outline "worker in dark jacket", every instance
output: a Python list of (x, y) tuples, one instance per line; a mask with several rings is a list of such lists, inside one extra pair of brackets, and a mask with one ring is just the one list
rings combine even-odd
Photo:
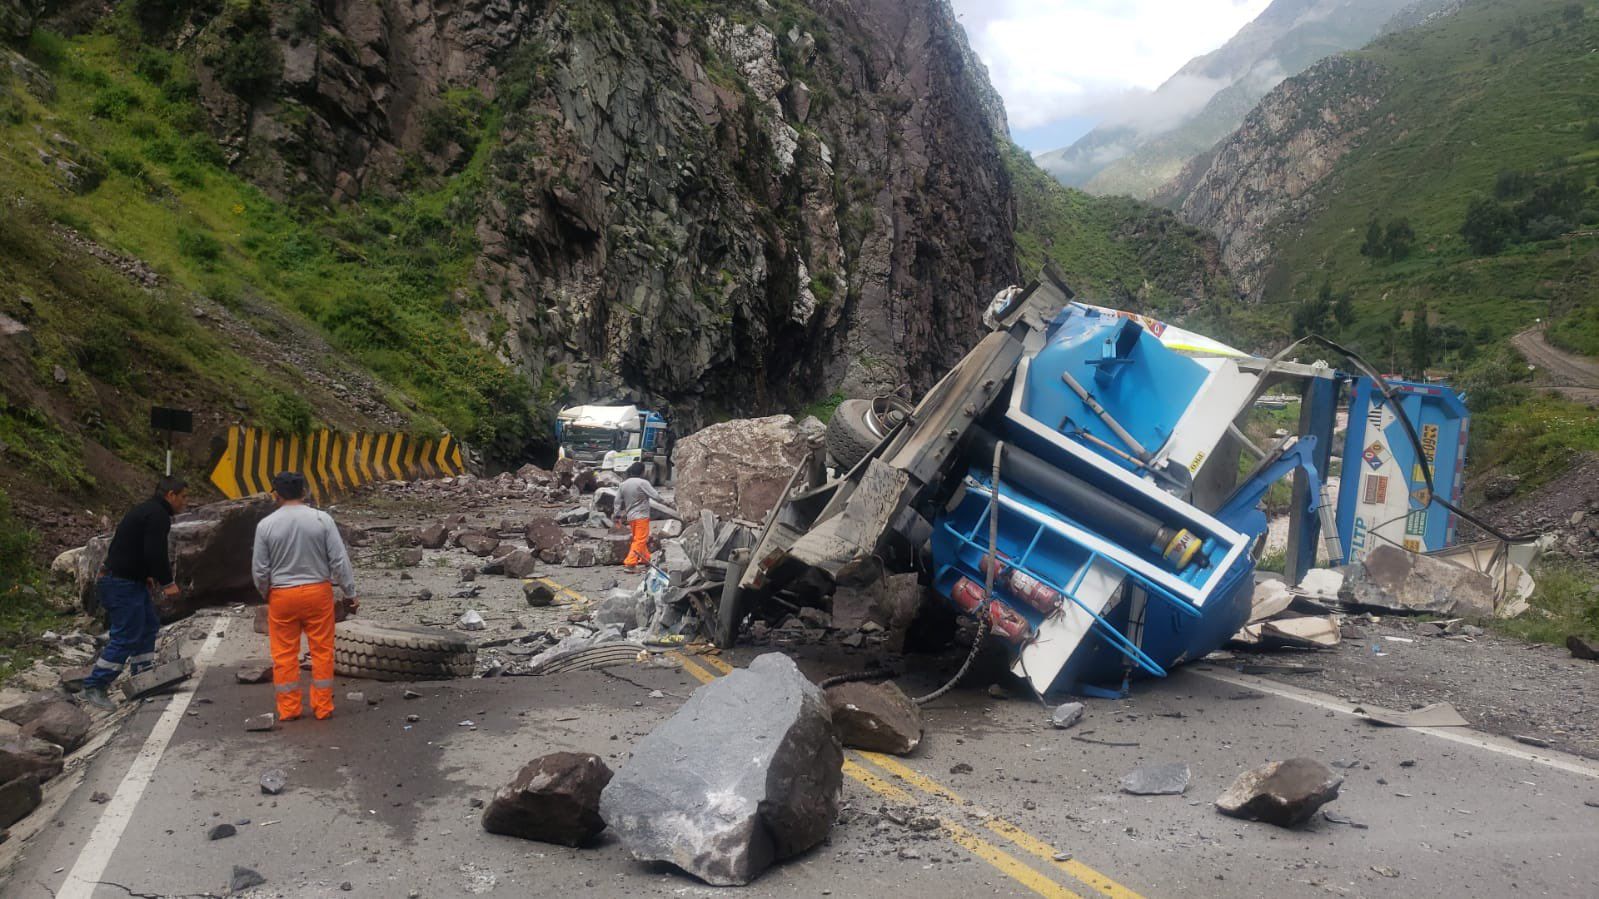
[(106, 711), (116, 708), (105, 689), (125, 669), (134, 674), (154, 666), (160, 620), (152, 595), (157, 589), (170, 598), (178, 596), (168, 552), (168, 538), (172, 517), (187, 507), (186, 481), (169, 476), (160, 481), (153, 497), (133, 507), (120, 522), (111, 541), (97, 586), (100, 605), (108, 615), (109, 640), (84, 683), (84, 701)]

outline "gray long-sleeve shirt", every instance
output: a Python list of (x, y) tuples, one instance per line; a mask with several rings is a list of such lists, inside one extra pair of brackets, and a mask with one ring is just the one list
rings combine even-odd
[(648, 520), (650, 516), (650, 500), (665, 501), (646, 479), (640, 478), (630, 478), (623, 481), (617, 489), (616, 508), (626, 521)]
[(290, 587), (329, 581), (341, 588), (347, 597), (356, 595), (353, 571), (347, 552), (333, 520), (328, 514), (301, 504), (289, 504), (281, 507), (259, 523), (255, 532), (252, 571), (255, 584), (262, 595), (267, 597), (272, 587)]

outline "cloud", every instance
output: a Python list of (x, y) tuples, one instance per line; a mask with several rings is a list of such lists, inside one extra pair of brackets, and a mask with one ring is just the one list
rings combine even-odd
[(1029, 130), (1072, 116), (1092, 115), (1156, 131), (1171, 126), (1201, 106), (1225, 84), (1212, 79), (1185, 77), (1150, 103), (1151, 93), (1191, 58), (1219, 47), (1267, 6), (1270, 0), (952, 0), (974, 48), (988, 67), (991, 78), (1004, 99), (1012, 128)]

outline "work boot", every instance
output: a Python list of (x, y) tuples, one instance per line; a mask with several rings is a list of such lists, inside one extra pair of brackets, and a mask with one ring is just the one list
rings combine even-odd
[(82, 695), (83, 701), (99, 709), (106, 711), (114, 711), (117, 707), (115, 702), (108, 695), (105, 686), (94, 685), (85, 687)]

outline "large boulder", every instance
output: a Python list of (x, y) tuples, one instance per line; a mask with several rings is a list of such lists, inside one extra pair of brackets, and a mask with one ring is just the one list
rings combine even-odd
[(556, 752), (534, 759), (522, 768), (512, 782), (498, 791), (483, 815), (482, 824), (488, 832), (576, 847), (590, 841), (606, 827), (599, 811), (601, 792), (613, 777), (612, 772), (598, 756), (588, 753)]
[(1219, 811), (1229, 816), (1258, 820), (1284, 827), (1294, 827), (1304, 823), (1324, 804), (1337, 798), (1343, 779), (1324, 764), (1311, 758), (1292, 758), (1285, 761), (1269, 763), (1241, 774), (1227, 791), (1214, 802)]
[(46, 741), (60, 747), (69, 754), (85, 742), (92, 727), (92, 720), (89, 715), (70, 700), (62, 699), (48, 705), (22, 724), (21, 735)]
[[(256, 525), (276, 508), (271, 498), (264, 495), (207, 504), (175, 518), (169, 537), (169, 554), (180, 593), (176, 599), (157, 597), (156, 606), (164, 621), (178, 619), (202, 607), (261, 601), (252, 581), (251, 566)], [(79, 596), (85, 611), (93, 614), (99, 612), (97, 582), (111, 539), (107, 534), (90, 540), (77, 562)]]
[(696, 690), (678, 712), (639, 742), (626, 766), (606, 787), (601, 798), (601, 815), (636, 859), (668, 862), (712, 885), (746, 885), (773, 863), (814, 847), (825, 837), (837, 814), (841, 790), (843, 757), (825, 696), (785, 655), (768, 654), (757, 657), (747, 669), (737, 670)]
[(709, 509), (722, 518), (735, 517), (759, 523), (776, 504), (795, 469), (810, 449), (809, 435), (788, 414), (763, 418), (736, 420), (713, 425), (677, 441), (673, 454), (676, 500), (685, 521), (695, 521), (702, 509)]
[(857, 682), (843, 684), (829, 688), (826, 693), (836, 730), (843, 745), (852, 748), (901, 755), (910, 753), (918, 747), (923, 734), (923, 721), (919, 706), (891, 681), (877, 684)]
[(1398, 612), (1435, 614), (1456, 617), (1493, 617), (1495, 585), (1492, 576), (1441, 559), (1409, 552), (1391, 545), (1381, 545), (1351, 567), (1340, 594), (1341, 598), (1356, 605)]
[(42, 791), (39, 778), (32, 774), (26, 774), (0, 785), (0, 830), (9, 827), (30, 813), (42, 803)]
[(558, 564), (563, 557), (571, 542), (570, 537), (555, 519), (547, 517), (540, 517), (532, 520), (526, 527), (524, 534), (529, 550), (537, 557), (548, 564)]
[(64, 765), (64, 750), (56, 744), (34, 737), (19, 735), (11, 740), (0, 745), (0, 783), (5, 783), (25, 775), (33, 775), (43, 782), (61, 773)]

